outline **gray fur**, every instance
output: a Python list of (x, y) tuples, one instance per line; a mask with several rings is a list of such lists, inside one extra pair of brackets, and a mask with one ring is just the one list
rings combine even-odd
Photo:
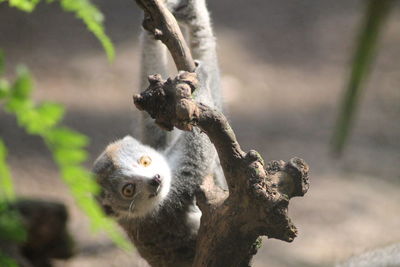
[(386, 247), (367, 252), (357, 256), (352, 257), (347, 261), (335, 266), (339, 267), (400, 267), (400, 244), (395, 244)]
[[(100, 201), (108, 210), (116, 215), (120, 224), (125, 230), (134, 243), (142, 257), (146, 259), (152, 266), (190, 266), (194, 256), (197, 230), (201, 214), (195, 203), (195, 192), (204, 177), (211, 174), (217, 177), (221, 185), (225, 184), (215, 149), (208, 137), (197, 128), (190, 132), (183, 132), (178, 130), (168, 133), (157, 128), (148, 115), (144, 115), (143, 120), (142, 140), (143, 144), (131, 137), (127, 137), (112, 144), (102, 153), (95, 163), (94, 172), (103, 189)], [(208, 12), (204, 0), (168, 0), (167, 4), (182, 24), (188, 28), (192, 53), (198, 62), (196, 70), (202, 86), (194, 94), (196, 101), (221, 109), (221, 97), (218, 66), (215, 49), (216, 45), (211, 26)], [(123, 212), (136, 202), (139, 207), (144, 206), (146, 191), (145, 185), (140, 199), (130, 201), (121, 197), (121, 183), (132, 178), (127, 174), (137, 172), (136, 168), (131, 166), (136, 164), (137, 158), (145, 154), (151, 155), (157, 158), (156, 168), (147, 170), (141, 167), (140, 178), (145, 181), (156, 174), (167, 177), (169, 172), (171, 176), (170, 185), (167, 185), (168, 179), (164, 179), (161, 187), (161, 191), (168, 187), (168, 194), (164, 197), (157, 195), (158, 204), (148, 205), (152, 208), (145, 213), (133, 214)], [(167, 74), (166, 50), (165, 46), (144, 31), (141, 36), (143, 53), (142, 61), (141, 83), (140, 87), (143, 91), (148, 85), (147, 76), (151, 74), (160, 73), (165, 79)], [(168, 168), (157, 166), (164, 166), (167, 162)], [(135, 175), (133, 179), (140, 179)], [(154, 155), (158, 152), (160, 157)]]
[[(140, 37), (142, 49), (141, 62), (140, 85), (140, 91), (144, 91), (148, 86), (148, 76), (158, 73), (164, 78), (166, 78), (168, 74), (167, 69), (167, 48), (160, 41), (156, 41), (153, 35), (143, 29)], [(146, 112), (142, 112), (142, 128), (141, 141), (145, 144), (158, 149), (165, 149), (173, 137), (173, 134), (160, 129)]]

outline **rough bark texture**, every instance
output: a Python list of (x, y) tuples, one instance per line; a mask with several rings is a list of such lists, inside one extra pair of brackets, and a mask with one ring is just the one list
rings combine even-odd
[(229, 189), (229, 194), (216, 188), (209, 177), (204, 178), (204, 182), (197, 195), (197, 202), (203, 214), (197, 239), (196, 254), (193, 266), (249, 266), (252, 257), (256, 252), (260, 242), (259, 236), (266, 236), (290, 242), (297, 236), (297, 230), (287, 215), (289, 199), (295, 196), (303, 196), (309, 188), (308, 173), (309, 167), (301, 158), (293, 158), (287, 162), (281, 161), (275, 161), (265, 164), (259, 153), (253, 150), (246, 153), (241, 149), (233, 131), (223, 114), (205, 105), (193, 101), (191, 95), (198, 85), (198, 81), (189, 61), (194, 64), (189, 52), (183, 56), (180, 49), (171, 48), (171, 43), (180, 48), (186, 46), (179, 28), (172, 15), (156, 0), (140, 0), (141, 6), (146, 8), (147, 17), (156, 21), (146, 24), (155, 25), (163, 29), (151, 28), (152, 32), (167, 45), (177, 65), (178, 69), (184, 70), (189, 72), (180, 72), (176, 78), (163, 81), (159, 75), (149, 76), (150, 85), (148, 89), (139, 95), (134, 95), (134, 102), (137, 108), (148, 112), (158, 125), (167, 130), (171, 130), (175, 127), (189, 131), (195, 126), (205, 132), (216, 147)]

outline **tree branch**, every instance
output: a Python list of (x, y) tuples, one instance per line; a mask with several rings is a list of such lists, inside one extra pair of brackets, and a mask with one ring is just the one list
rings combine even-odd
[(142, 26), (148, 31), (152, 33), (156, 39), (161, 40), (168, 48), (174, 60), (176, 66), (178, 70), (193, 72), (195, 69), (195, 64), (189, 48), (184, 40), (183, 35), (176, 20), (169, 10), (158, 0), (136, 0), (137, 4), (144, 10), (145, 16)]
[[(224, 115), (220, 112), (205, 105), (193, 101), (191, 94), (199, 84), (195, 72), (181, 72), (175, 79), (162, 80), (160, 75), (149, 76), (150, 87), (139, 95), (134, 95), (134, 102), (137, 108), (148, 112), (158, 125), (167, 130), (171, 130), (176, 127), (182, 130), (190, 131), (195, 125), (205, 132), (216, 147), (229, 189), (229, 195), (221, 190), (217, 190), (210, 177), (206, 178), (197, 196), (198, 204), (203, 213), (197, 239), (196, 254), (193, 266), (248, 266), (260, 243), (258, 237), (264, 235), (290, 242), (297, 236), (297, 230), (290, 220), (287, 214), (289, 199), (295, 196), (303, 196), (309, 188), (308, 173), (309, 167), (302, 159), (294, 158), (288, 162), (280, 161), (275, 161), (265, 164), (259, 153), (253, 150), (246, 153), (241, 149), (233, 131)], [(156, 21), (145, 22), (167, 30), (163, 30), (160, 38), (168, 47), (176, 62), (187, 62), (192, 60), (185, 56), (190, 54), (180, 55), (171, 45), (177, 43), (179, 47), (187, 47), (181, 34), (177, 34), (171, 25), (177, 25), (176, 21), (172, 24), (173, 16), (156, 0), (140, 0), (141, 6), (146, 7), (145, 12), (149, 12), (148, 17)], [(159, 24), (165, 22), (171, 23), (165, 26)], [(176, 63), (179, 70), (180, 65)]]

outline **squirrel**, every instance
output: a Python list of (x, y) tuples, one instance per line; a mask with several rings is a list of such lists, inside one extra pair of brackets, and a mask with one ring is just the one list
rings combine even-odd
[[(217, 184), (224, 188), (226, 185), (215, 149), (206, 135), (196, 128), (190, 132), (175, 130), (168, 132), (159, 129), (147, 114), (143, 114), (141, 142), (129, 136), (110, 144), (94, 163), (93, 171), (102, 190), (99, 200), (107, 213), (114, 216), (133, 242), (139, 253), (151, 266), (191, 266), (195, 253), (196, 237), (200, 224), (201, 211), (196, 205), (195, 193), (205, 176), (214, 175)], [(216, 54), (216, 44), (205, 0), (167, 0), (165, 4), (172, 12), (181, 25), (188, 28), (191, 52), (197, 61), (196, 73), (200, 82), (200, 87), (194, 95), (195, 100), (217, 109), (222, 107), (219, 72)], [(143, 30), (141, 34), (142, 49), (141, 68), (141, 91), (148, 86), (147, 76), (159, 72), (164, 78), (167, 74), (167, 51), (165, 46), (150, 34)]]

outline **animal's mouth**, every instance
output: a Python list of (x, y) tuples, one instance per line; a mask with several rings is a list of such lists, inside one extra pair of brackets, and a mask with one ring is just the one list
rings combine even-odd
[(158, 186), (158, 187), (155, 192), (154, 192), (149, 195), (149, 199), (154, 197), (158, 195), (160, 191), (161, 187), (162, 186)]
[(149, 189), (151, 193), (150, 195), (149, 193), (149, 198), (152, 198), (158, 195), (162, 186), (162, 177), (158, 174), (156, 174), (149, 182)]

